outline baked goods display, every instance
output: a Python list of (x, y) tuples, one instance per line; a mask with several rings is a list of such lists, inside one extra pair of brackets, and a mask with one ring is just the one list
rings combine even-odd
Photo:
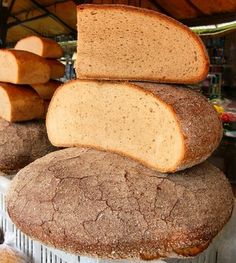
[[(55, 92), (48, 109), (46, 123), (49, 139), (53, 145), (69, 148), (48, 154), (24, 167), (15, 177), (7, 194), (7, 209), (12, 220), (21, 231), (33, 238), (46, 244), (72, 253), (94, 257), (117, 259), (148, 260), (170, 257), (183, 257), (194, 256), (205, 249), (230, 218), (233, 207), (233, 195), (229, 182), (221, 171), (205, 161), (218, 145), (222, 136), (222, 127), (216, 112), (203, 96), (182, 86), (153, 83), (144, 81), (164, 83), (195, 83), (205, 78), (208, 70), (208, 58), (201, 40), (186, 27), (166, 16), (148, 10), (120, 5), (79, 5), (77, 9), (78, 17), (78, 40), (77, 79), (60, 86)], [(42, 92), (41, 96), (48, 97)]]
[(127, 258), (147, 260), (171, 256), (193, 256), (206, 248), (214, 236), (220, 231), (231, 215), (233, 203), (232, 191), (229, 183), (221, 171), (206, 162), (187, 170), (173, 174), (163, 174), (145, 167), (137, 162), (113, 153), (84, 148), (70, 148), (51, 153), (37, 160), (21, 170), (14, 179), (8, 194), (8, 211), (11, 218), (18, 228), (31, 237), (51, 246), (78, 254), (106, 258)]
[(79, 5), (77, 8), (77, 21), (79, 45), (77, 45), (77, 60), (76, 68), (77, 78), (84, 79), (132, 80), (153, 81), (165, 83), (196, 83), (204, 79), (208, 73), (209, 63), (208, 55), (200, 38), (187, 27), (177, 21), (158, 12), (150, 10), (121, 5)]
[(217, 113), (202, 95), (188, 89), (163, 84), (136, 82), (124, 82), (74, 80), (65, 84), (57, 91), (50, 104), (46, 124), (49, 138), (53, 145), (65, 147), (81, 146), (89, 146), (94, 148), (116, 152), (133, 158), (150, 167), (163, 172), (172, 172), (190, 167), (205, 160), (218, 146), (222, 136), (222, 126)]
[[(48, 140), (45, 123), (42, 119), (45, 119), (48, 106), (48, 100), (50, 100), (54, 92), (61, 82), (54, 80), (50, 81), (51, 73), (51, 67), (46, 59), (42, 56), (46, 55), (50, 57), (56, 58), (62, 54), (55, 47), (59, 46), (55, 41), (43, 39), (43, 44), (42, 53), (38, 52), (30, 53), (32, 47), (30, 43), (31, 48), (26, 48), (22, 50), (14, 49), (4, 49), (0, 50), (0, 61), (1, 65), (0, 74), (0, 148), (0, 170), (8, 174), (13, 174), (26, 165), (40, 157), (56, 149)], [(50, 46), (47, 45), (51, 43), (53, 49), (49, 55)]]

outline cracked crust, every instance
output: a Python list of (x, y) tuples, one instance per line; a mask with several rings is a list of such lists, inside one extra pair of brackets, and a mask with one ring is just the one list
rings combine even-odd
[(31, 121), (20, 123), (11, 123), (0, 118), (0, 170), (8, 174), (12, 174), (16, 172), (31, 162), (45, 155), (50, 152), (55, 151), (57, 148), (51, 145), (48, 139), (47, 135), (44, 121)]
[(32, 163), (20, 171), (14, 179), (7, 195), (7, 206), (9, 215), (18, 228), (31, 237), (54, 247), (78, 254), (104, 258), (125, 259), (143, 259), (147, 260), (175, 256), (193, 256), (205, 249), (214, 236), (220, 231), (231, 215), (233, 204), (233, 194), (229, 183), (221, 171), (206, 162), (187, 170), (174, 174), (162, 174), (146, 168), (139, 163), (116, 154), (85, 148), (70, 148), (52, 153)]

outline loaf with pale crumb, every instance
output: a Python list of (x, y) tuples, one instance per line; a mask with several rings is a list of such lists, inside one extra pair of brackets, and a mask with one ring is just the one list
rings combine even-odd
[(163, 14), (150, 10), (122, 5), (77, 5), (77, 17), (78, 35), (76, 68), (77, 78), (84, 79), (133, 80), (150, 81), (168, 83), (196, 83), (204, 79), (208, 73), (209, 65), (209, 59), (203, 43), (198, 36), (187, 27), (175, 20)]
[(28, 36), (18, 41), (15, 46), (15, 49), (28, 51), (43, 57), (46, 58), (59, 58), (63, 56), (63, 50), (61, 46), (55, 41), (51, 39), (46, 38), (37, 36)]
[(11, 83), (0, 83), (0, 117), (10, 122), (28, 121), (29, 120), (45, 118), (44, 110), (44, 101), (40, 97), (33, 89), (28, 86), (9, 84)]
[(37, 55), (30, 52), (18, 50), (14, 50), (0, 49), (0, 82), (9, 82), (15, 84), (30, 84), (45, 83), (49, 81), (50, 75), (50, 68), (48, 64), (45, 59)]
[(137, 160), (149, 167), (164, 172), (172, 172), (193, 166), (207, 159), (218, 146), (222, 136), (222, 125), (217, 113), (207, 99), (200, 94), (189, 89), (170, 85), (138, 82), (125, 82), (75, 80), (66, 83), (57, 89), (50, 104), (46, 121), (48, 136), (53, 145), (61, 147), (87, 146), (119, 153)]

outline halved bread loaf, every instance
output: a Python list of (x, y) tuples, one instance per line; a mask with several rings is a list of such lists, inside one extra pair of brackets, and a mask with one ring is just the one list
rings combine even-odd
[(26, 51), (1, 49), (0, 52), (0, 82), (8, 82), (16, 84), (26, 84), (45, 83), (49, 81), (50, 75), (50, 68), (45, 59), (39, 56), (32, 53)]
[(55, 91), (62, 83), (62, 82), (54, 80), (50, 80), (49, 82), (40, 84), (32, 84), (31, 87), (37, 92), (39, 96), (43, 99), (50, 100), (53, 95)]
[(9, 83), (0, 83), (0, 117), (10, 122), (26, 121), (29, 120), (44, 118), (45, 112), (44, 102), (34, 90), (29, 87), (11, 84)]
[(55, 79), (62, 78), (64, 76), (65, 72), (65, 65), (59, 61), (57, 60), (51, 59), (47, 59), (47, 62), (50, 67), (51, 71), (50, 76), (51, 79)]
[(77, 62), (76, 66), (77, 78), (85, 79), (138, 80), (172, 83), (195, 83), (204, 79), (207, 75), (209, 64), (207, 53), (199, 37), (188, 28), (177, 21), (160, 13), (145, 9), (137, 8), (129, 6), (117, 5), (104, 5), (78, 5), (77, 10), (78, 39), (77, 50)]
[(8, 212), (12, 220), (21, 231), (33, 238), (54, 247), (78, 254), (93, 257), (120, 259), (132, 259), (131, 263), (136, 259), (149, 260), (153, 259), (178, 256), (194, 256), (206, 248), (216, 234), (220, 231), (231, 215), (234, 197), (229, 183), (221, 171), (209, 163), (204, 163), (187, 170), (171, 175), (158, 173), (143, 166), (139, 163), (116, 154), (83, 148), (69, 148), (61, 151), (57, 151), (37, 160), (21, 170), (14, 178), (7, 196), (7, 204)]
[(59, 58), (63, 56), (63, 50), (61, 46), (55, 41), (50, 39), (45, 38), (36, 36), (29, 36), (18, 41), (15, 46), (15, 49), (28, 51), (43, 57), (46, 58)]
[(35, 121), (29, 121), (21, 123), (11, 123), (0, 118), (0, 170), (8, 174), (15, 174), (17, 171), (31, 162), (45, 155), (50, 152), (55, 151), (57, 148), (51, 145), (51, 143), (49, 142), (44, 121), (39, 120)]
[(46, 124), (50, 141), (55, 145), (67, 147), (83, 145), (116, 152), (126, 155), (138, 160), (149, 167), (165, 172), (172, 172), (190, 167), (205, 160), (216, 148), (221, 140), (222, 132), (222, 126), (217, 114), (213, 108), (202, 95), (185, 88), (180, 88), (168, 85), (155, 84), (138, 82), (134, 83), (88, 81), (77, 80), (66, 83), (55, 92), (49, 107)]

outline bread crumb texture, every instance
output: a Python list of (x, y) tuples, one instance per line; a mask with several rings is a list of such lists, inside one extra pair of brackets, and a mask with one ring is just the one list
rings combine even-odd
[(10, 217), (19, 229), (31, 237), (54, 247), (78, 254), (104, 258), (151, 259), (162, 258), (175, 255), (192, 256), (202, 251), (228, 220), (231, 214), (233, 205), (233, 195), (230, 185), (222, 172), (210, 164), (206, 162), (187, 170), (174, 174), (162, 174), (146, 168), (139, 163), (119, 155), (86, 148), (70, 148), (52, 153), (32, 163), (20, 171), (14, 179), (7, 196), (7, 206)]
[(105, 81), (75, 80), (62, 85), (55, 93), (49, 107), (46, 123), (49, 138), (53, 145), (61, 147), (87, 146), (119, 153), (139, 161), (149, 167), (162, 172), (172, 172), (193, 166), (207, 159), (219, 144), (222, 134), (222, 125), (216, 112), (211, 104), (200, 94), (191, 90), (178, 86), (150, 83), (136, 82), (128, 83)]
[(77, 78), (86, 79), (141, 80), (168, 83), (196, 83), (202, 80), (206, 77), (209, 67), (209, 61), (207, 53), (203, 44), (199, 37), (187, 27), (175, 20), (160, 13), (149, 10), (120, 5), (85, 5), (77, 7), (78, 44), (77, 45), (77, 64), (76, 66)]

